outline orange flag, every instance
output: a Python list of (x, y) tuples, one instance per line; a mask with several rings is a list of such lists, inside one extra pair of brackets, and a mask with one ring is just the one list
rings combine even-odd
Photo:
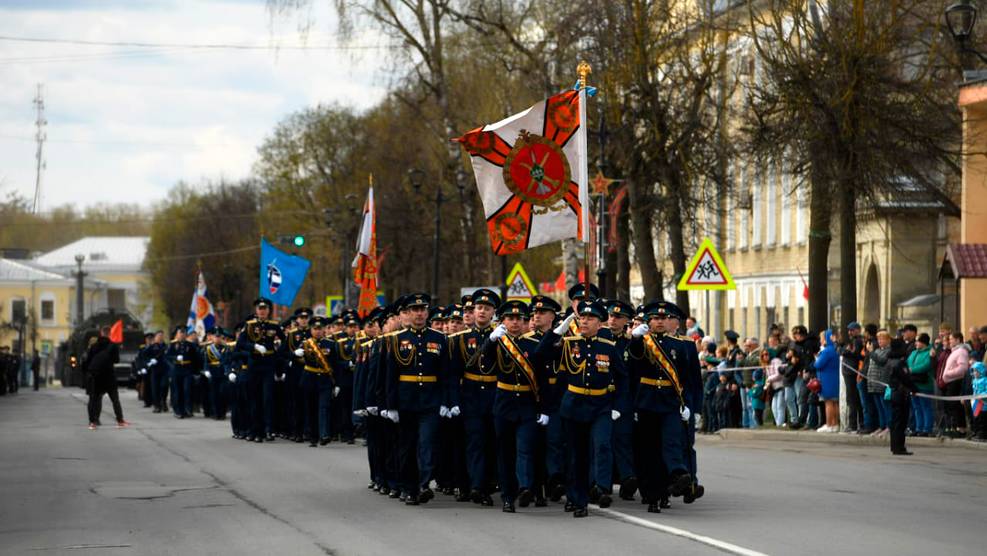
[(376, 229), (376, 214), (371, 175), (367, 201), (364, 208), (363, 220), (357, 246), (357, 254), (352, 265), (354, 269), (354, 280), (360, 287), (360, 295), (357, 309), (359, 316), (364, 317), (372, 310), (378, 306), (376, 294), (378, 285), (377, 280), (378, 267), (377, 262)]
[(120, 319), (113, 324), (111, 328), (109, 337), (112, 343), (123, 344), (123, 321), (124, 320)]

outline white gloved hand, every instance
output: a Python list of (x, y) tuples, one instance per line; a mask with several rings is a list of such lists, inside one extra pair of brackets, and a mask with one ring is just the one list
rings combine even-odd
[(333, 388), (333, 398), (339, 397), (338, 396), (341, 391), (341, 388), (337, 386)]
[(564, 319), (553, 331), (556, 334), (562, 336), (568, 329), (570, 324), (575, 318), (575, 312)]
[(387, 418), (391, 420), (391, 421), (395, 423), (399, 423), (399, 414), (397, 410), (388, 410), (387, 413), (388, 413)]
[(638, 413), (636, 412), (635, 411), (633, 415), (634, 417), (634, 421), (637, 422), (638, 422)]
[(445, 418), (449, 417), (449, 408), (443, 405), (441, 405), (439, 411), (439, 413), (440, 417)]
[(537, 424), (543, 426), (547, 426), (549, 422), (549, 416), (544, 414), (540, 414), (536, 420)]
[(184, 361), (184, 359), (183, 355), (178, 355), (176, 358), (177, 361), (180, 362)]
[(680, 415), (682, 420), (684, 421), (688, 421), (692, 415), (690, 409), (686, 406), (684, 406), (680, 411)]
[(258, 353), (262, 355), (266, 354), (268, 350), (267, 349), (266, 347), (260, 344), (254, 344), (254, 350)]
[(149, 361), (148, 366), (153, 366), (157, 364), (157, 360), (154, 358), (153, 358)]
[(449, 411), (449, 416), (452, 417), (456, 417), (460, 415), (460, 410), (459, 406), (453, 406)]
[(649, 332), (650, 328), (647, 324), (641, 324), (633, 329), (631, 333), (633, 337), (637, 338), (645, 336)]
[(619, 419), (621, 415), (621, 413), (620, 412), (616, 410), (612, 410), (611, 413), (611, 417), (613, 421), (615, 421)]
[(299, 348), (294, 351), (294, 355), (297, 357), (303, 357), (304, 355), (304, 350), (301, 348)]
[(507, 333), (506, 325), (500, 323), (491, 333), (489, 338), (493, 341), (497, 341)]
[(210, 371), (206, 370), (204, 372), (203, 370), (203, 374), (207, 380), (211, 378), (211, 374)]
[(232, 372), (228, 374), (229, 381), (231, 382), (235, 382), (236, 380), (236, 374)]
[(359, 409), (361, 410), (357, 410), (353, 411), (353, 414), (357, 416), (364, 417), (368, 414), (366, 410), (364, 409)]
[(147, 369), (145, 368), (141, 368), (139, 372), (140, 375), (144, 375), (147, 374)]

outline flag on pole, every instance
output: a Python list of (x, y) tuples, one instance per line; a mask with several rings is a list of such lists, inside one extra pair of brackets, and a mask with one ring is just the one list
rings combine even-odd
[(123, 343), (123, 319), (118, 319), (111, 327), (110, 331), (109, 338), (112, 343), (121, 344)]
[(262, 238), (261, 245), (259, 296), (269, 298), (272, 302), (280, 305), (291, 306), (300, 288), (304, 281), (311, 264), (309, 260), (299, 256), (289, 254), (278, 249)]
[(196, 286), (193, 296), (187, 321), (187, 329), (197, 331), (201, 337), (206, 330), (215, 326), (216, 318), (213, 306), (207, 297), (207, 289), (203, 274), (200, 269), (197, 276)]
[(518, 253), (528, 248), (568, 238), (579, 238), (584, 242), (589, 240), (588, 212), (581, 209), (588, 206), (588, 165), (585, 114), (586, 87), (562, 92), (504, 120), (475, 129), (453, 140), (460, 142), (470, 155), (477, 185), (484, 208), (492, 249), (498, 255)]
[(377, 290), (377, 259), (376, 236), (376, 216), (371, 175), (368, 196), (363, 209), (363, 218), (356, 248), (357, 252), (352, 264), (354, 271), (354, 280), (360, 288), (360, 293), (357, 311), (361, 318), (378, 306), (376, 294)]

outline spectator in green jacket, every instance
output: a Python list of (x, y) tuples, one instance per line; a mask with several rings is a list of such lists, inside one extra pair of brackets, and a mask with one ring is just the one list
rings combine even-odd
[[(911, 375), (912, 381), (916, 386), (919, 393), (932, 394), (934, 390), (933, 369), (931, 357), (930, 336), (923, 332), (916, 339), (914, 348), (907, 360), (907, 366)], [(911, 399), (912, 409), (915, 415), (916, 436), (926, 437), (931, 436), (934, 418), (931, 399), (914, 395)]]

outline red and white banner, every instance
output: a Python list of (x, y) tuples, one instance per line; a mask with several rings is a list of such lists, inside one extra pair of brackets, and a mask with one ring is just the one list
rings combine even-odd
[(372, 310), (378, 306), (376, 294), (377, 290), (376, 215), (372, 184), (368, 192), (367, 200), (364, 207), (363, 218), (357, 244), (357, 254), (352, 264), (354, 271), (354, 280), (360, 287), (360, 295), (357, 310), (360, 316), (364, 317)]
[(528, 248), (573, 237), (589, 242), (588, 211), (581, 210), (588, 205), (587, 147), (585, 113), (585, 87), (575, 91), (567, 91), (551, 97), (522, 112), (495, 123), (471, 131), (456, 139), (470, 154), (477, 185), (484, 208), (492, 248), (495, 254), (502, 255), (520, 252)]

